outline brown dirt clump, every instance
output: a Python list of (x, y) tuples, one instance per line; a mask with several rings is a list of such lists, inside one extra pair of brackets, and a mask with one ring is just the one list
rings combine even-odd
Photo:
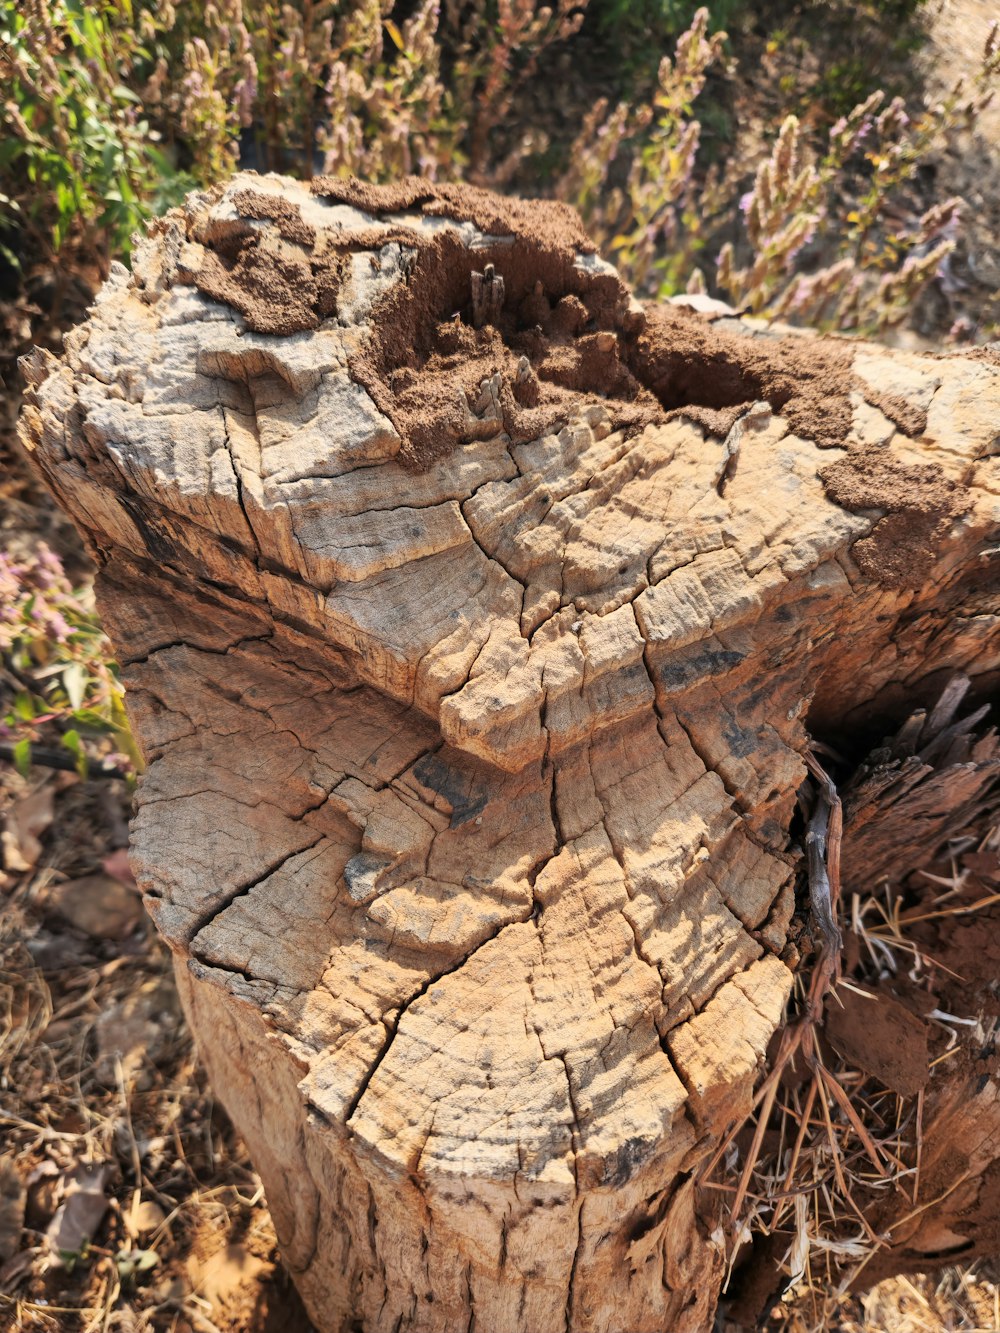
[[(618, 275), (579, 264), (579, 257), (594, 250), (573, 210), (561, 205), (505, 198), (466, 186), (435, 186), (411, 177), (392, 186), (373, 186), (357, 181), (315, 181), (313, 193), (373, 214), (414, 211), (473, 224), (494, 241), (471, 249), (457, 231), (422, 232), (418, 227), (360, 228), (339, 244), (335, 232), (317, 235), (291, 201), (250, 189), (237, 190), (229, 198), (242, 219), (273, 224), (266, 228), (214, 227), (194, 232), (206, 249), (195, 283), (206, 295), (237, 308), (252, 331), (284, 335), (315, 328), (334, 314), (352, 251), (379, 251), (393, 241), (411, 250), (405, 281), (397, 282), (374, 304), (365, 342), (350, 355), (349, 370), (402, 435), (401, 460), (422, 468), (463, 442), (505, 431), (516, 441), (538, 437), (587, 405), (606, 404), (617, 428), (633, 432), (664, 416), (653, 395), (643, 388), (624, 361), (622, 334), (643, 320)], [(492, 263), (502, 281), (502, 300), (481, 328), (472, 304), (473, 275)]]
[(316, 229), (302, 219), (298, 206), (282, 196), (244, 188), (230, 197), (241, 219), (271, 224), (263, 228), (240, 228), (203, 238), (207, 246), (203, 262), (193, 281), (207, 296), (237, 308), (252, 331), (282, 336), (314, 328), (336, 310), (336, 300), (348, 261), (344, 252), (317, 240)]
[[(845, 447), (852, 425), (851, 392), (860, 386), (852, 371), (854, 344), (842, 339), (815, 339), (798, 335), (755, 340), (719, 327), (684, 308), (661, 306), (649, 309), (645, 329), (638, 338), (629, 361), (635, 373), (667, 409), (739, 409), (757, 400), (765, 400), (786, 418), (795, 433), (825, 448)], [(867, 395), (906, 436), (921, 434), (927, 422), (923, 416), (896, 397)]]
[(926, 415), (893, 395), (872, 393), (853, 372), (854, 345), (845, 340), (795, 336), (753, 339), (714, 326), (697, 315), (675, 307), (657, 307), (648, 312), (646, 326), (628, 357), (629, 366), (667, 410), (691, 417), (713, 433), (725, 433), (742, 409), (761, 399), (786, 418), (793, 432), (825, 448), (845, 448), (848, 455), (822, 470), (821, 477), (830, 500), (852, 511), (884, 510), (871, 535), (855, 544), (852, 553), (865, 573), (886, 586), (898, 586), (919, 579), (927, 566), (935, 537), (943, 525), (964, 511), (959, 491), (936, 466), (906, 466), (892, 460), (883, 446), (865, 446), (850, 437), (853, 418), (851, 394), (858, 390), (906, 436), (918, 436), (926, 427)]
[(468, 221), (485, 234), (500, 237), (518, 236), (536, 241), (542, 236), (555, 248), (593, 254), (597, 247), (587, 234), (578, 213), (568, 205), (546, 200), (524, 199), (504, 196), (466, 184), (435, 184), (418, 177), (407, 177), (388, 185), (374, 185), (354, 179), (343, 180), (321, 176), (311, 183), (312, 193), (331, 201), (348, 204), (375, 215), (420, 209), (425, 215), (449, 217), (458, 221)]
[(317, 285), (307, 261), (293, 250), (251, 237), (241, 242), (234, 259), (207, 250), (196, 280), (199, 290), (213, 299), (231, 305), (243, 315), (248, 327), (255, 332), (286, 335), (318, 327), (319, 319), (314, 309), (319, 295)]
[[(316, 181), (313, 192), (378, 214), (421, 206), (421, 212), (471, 222), (486, 234), (505, 240), (471, 251), (457, 234), (445, 232), (421, 243), (407, 282), (391, 288), (373, 311), (372, 334), (367, 346), (352, 358), (350, 370), (403, 435), (402, 458), (421, 468), (479, 431), (464, 404), (475, 402), (485, 380), (498, 375), (499, 425), (515, 440), (535, 438), (590, 402), (607, 404), (617, 427), (633, 431), (663, 416), (654, 400), (623, 363), (620, 336), (630, 316), (629, 294), (617, 275), (583, 270), (577, 256), (594, 250), (574, 210), (545, 202), (509, 199), (467, 186), (435, 186), (410, 178), (391, 186), (375, 187), (360, 182)], [(504, 300), (494, 324), (473, 330), (472, 275), (492, 263), (503, 281)]]
[[(475, 403), (484, 381), (498, 375), (500, 417), (494, 434), (503, 429), (515, 440), (536, 438), (588, 404), (604, 404), (618, 428), (634, 431), (664, 416), (653, 395), (643, 388), (623, 359), (621, 333), (629, 315), (628, 292), (614, 274), (586, 272), (576, 264), (576, 252), (535, 236), (471, 251), (455, 233), (442, 232), (418, 251), (407, 282), (393, 287), (373, 309), (370, 340), (350, 360), (351, 375), (364, 386), (404, 438), (401, 458), (421, 468), (478, 432), (465, 403)], [(504, 282), (504, 302), (494, 324), (473, 328), (472, 275), (492, 263)]]
[(964, 509), (960, 490), (937, 466), (902, 464), (885, 456), (884, 450), (854, 448), (842, 459), (823, 469), (821, 477), (832, 501), (850, 510), (880, 509), (886, 511), (869, 536), (856, 542), (851, 551), (861, 571), (888, 586), (900, 586), (919, 578), (929, 565), (936, 534)]
[(824, 447), (842, 447), (853, 423), (849, 395), (854, 386), (851, 371), (853, 352), (848, 343), (791, 336), (775, 339), (753, 339), (719, 328), (690, 311), (661, 305), (648, 311), (646, 327), (636, 340), (630, 361), (638, 377), (650, 388), (664, 407), (691, 415), (687, 408), (737, 411), (757, 400), (767, 400), (773, 411), (786, 417), (795, 433)]
[(959, 490), (937, 466), (911, 467), (877, 455), (876, 451), (853, 447), (847, 458), (822, 470), (820, 475), (829, 497), (844, 508), (857, 512), (880, 508), (886, 511), (868, 536), (854, 543), (851, 553), (864, 574), (886, 587), (917, 586), (932, 563), (935, 543), (945, 527), (967, 509)]
[[(643, 423), (656, 413), (655, 404), (648, 401), (617, 359), (614, 339), (611, 348), (547, 347), (536, 365), (505, 342), (492, 326), (476, 330), (456, 319), (437, 325), (431, 332), (427, 357), (418, 368), (404, 365), (389, 373), (387, 395), (381, 382), (377, 388), (389, 413), (406, 440), (410, 457), (420, 464), (431, 460), (455, 442), (488, 437), (505, 431), (515, 444), (537, 438), (579, 406), (581, 391), (592, 401), (596, 396), (576, 387), (583, 382), (596, 383), (609, 380), (619, 385), (623, 403), (616, 403), (617, 422), (627, 426)], [(501, 415), (471, 420), (469, 404), (478, 406), (480, 398), (493, 396), (480, 386), (493, 377)], [(634, 412), (624, 405), (634, 398)]]
[(281, 196), (248, 189), (235, 192), (232, 197), (233, 203), (242, 217), (257, 220), (272, 221), (277, 224), (277, 230), (283, 239), (312, 248), (316, 241), (316, 230), (303, 220), (300, 209), (293, 203)]

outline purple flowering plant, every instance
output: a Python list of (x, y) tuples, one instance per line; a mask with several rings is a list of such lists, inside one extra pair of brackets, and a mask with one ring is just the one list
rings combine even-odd
[[(789, 319), (815, 327), (855, 331), (875, 335), (906, 320), (922, 290), (937, 280), (945, 289), (950, 279), (949, 262), (960, 232), (963, 199), (946, 198), (903, 227), (895, 219), (897, 198), (917, 169), (952, 137), (973, 127), (993, 96), (1000, 73), (1000, 22), (993, 22), (977, 69), (939, 100), (911, 116), (899, 96), (889, 100), (878, 90), (831, 126), (825, 154), (813, 151), (796, 116), (786, 117), (769, 156), (758, 165), (753, 189), (738, 201), (746, 237), (722, 246), (716, 272), (716, 286), (738, 305), (760, 315)], [(803, 274), (803, 259), (811, 247), (826, 260)]]
[(89, 588), (73, 588), (58, 555), (42, 543), (30, 554), (16, 558), (8, 551), (0, 550), (0, 745), (24, 775), (32, 762), (32, 747), (55, 740), (58, 750), (68, 752), (81, 775), (85, 775), (92, 759), (109, 760), (129, 775), (141, 767), (141, 758), (129, 731), (118, 670), (110, 655), (110, 646), (98, 620)]

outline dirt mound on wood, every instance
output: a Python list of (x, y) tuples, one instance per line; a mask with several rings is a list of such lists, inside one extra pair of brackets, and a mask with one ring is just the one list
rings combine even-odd
[(439, 216), (472, 223), (479, 231), (491, 236), (514, 237), (535, 241), (546, 237), (555, 247), (584, 254), (595, 253), (596, 247), (585, 231), (578, 213), (568, 205), (556, 202), (504, 196), (466, 184), (437, 184), (412, 175), (390, 185), (374, 185), (355, 179), (344, 180), (328, 177), (317, 178), (311, 185), (313, 193), (325, 199), (351, 205), (373, 214), (418, 210), (427, 216)]
[(853, 555), (865, 573), (887, 586), (898, 586), (919, 577), (928, 566), (931, 549), (946, 524), (965, 510), (957, 488), (936, 465), (905, 466), (890, 458), (886, 445), (861, 442), (854, 433), (854, 397), (859, 395), (904, 437), (919, 437), (927, 427), (926, 413), (897, 395), (871, 390), (852, 369), (857, 345), (845, 339), (819, 339), (798, 335), (753, 337), (711, 324), (682, 309), (663, 306), (649, 310), (645, 327), (627, 358), (631, 370), (670, 414), (683, 414), (714, 434), (725, 434), (740, 414), (756, 401), (765, 401), (788, 421), (793, 432), (823, 448), (845, 448), (848, 454), (823, 468), (820, 473), (830, 500), (854, 512), (881, 510), (884, 515), (869, 538), (854, 545)]
[[(460, 442), (506, 431), (515, 442), (533, 439), (558, 426), (581, 402), (612, 403), (617, 426), (633, 432), (663, 416), (655, 397), (643, 388), (622, 359), (620, 334), (642, 325), (643, 317), (616, 273), (591, 257), (593, 250), (574, 211), (537, 202), (504, 199), (470, 187), (436, 187), (412, 179), (391, 187), (321, 180), (312, 185), (316, 195), (375, 214), (392, 214), (390, 230), (354, 231), (340, 246), (333, 231), (318, 236), (290, 201), (247, 188), (229, 196), (240, 217), (266, 226), (214, 232), (195, 281), (201, 292), (238, 309), (253, 332), (287, 335), (315, 328), (332, 314), (353, 254), (371, 247), (373, 266), (393, 242), (405, 248), (403, 280), (390, 284), (372, 312), (368, 338), (349, 360), (353, 379), (363, 385), (403, 438), (402, 459), (422, 468)], [(477, 227), (473, 243), (463, 227), (444, 226), (429, 233), (407, 225), (407, 212)], [(481, 311), (473, 299), (473, 286), (486, 280), (492, 289), (490, 309)]]
[(339, 243), (336, 224), (318, 233), (294, 202), (246, 187), (228, 196), (242, 224), (200, 238), (208, 247), (194, 281), (205, 294), (236, 307), (252, 331), (282, 335), (313, 329), (337, 314), (339, 295), (358, 252), (370, 249), (373, 269), (389, 263), (387, 247), (402, 246), (402, 268), (373, 304), (366, 331), (349, 357), (349, 371), (400, 433), (400, 459), (421, 470), (460, 444), (505, 433), (517, 444), (559, 429), (571, 413), (592, 404), (606, 407), (616, 428), (632, 435), (652, 423), (682, 414), (721, 438), (752, 403), (762, 401), (786, 418), (794, 432), (822, 447), (848, 450), (820, 472), (830, 498), (851, 511), (881, 510), (883, 517), (854, 554), (865, 573), (890, 587), (921, 577), (940, 532), (964, 509), (959, 491), (936, 465), (902, 466), (879, 444), (859, 442), (851, 432), (858, 393), (903, 436), (918, 437), (926, 428), (926, 414), (900, 397), (864, 386), (852, 369), (856, 346), (847, 340), (749, 336), (673, 306), (640, 308), (614, 270), (596, 258), (576, 213), (563, 205), (504, 198), (469, 186), (435, 185), (410, 177), (390, 187), (321, 178), (311, 192), (331, 205), (361, 210), (362, 220)]
[[(613, 271), (580, 265), (576, 251), (553, 239), (521, 236), (472, 248), (455, 231), (443, 231), (419, 250), (406, 282), (392, 287), (373, 312), (372, 336), (362, 353), (352, 358), (351, 371), (408, 442), (403, 452), (418, 466), (427, 466), (465, 435), (469, 403), (478, 416), (486, 412), (486, 434), (505, 431), (515, 443), (538, 438), (590, 403), (608, 406), (617, 427), (633, 433), (664, 416), (654, 396), (640, 384), (623, 358), (622, 335), (630, 320), (642, 321), (641, 312), (632, 312), (627, 291)], [(498, 292), (488, 319), (478, 317), (472, 293), (478, 275)]]

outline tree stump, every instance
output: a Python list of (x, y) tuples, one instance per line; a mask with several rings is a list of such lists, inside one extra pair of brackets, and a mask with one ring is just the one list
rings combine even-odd
[[(174, 955), (182, 999), (215, 1087), (252, 1151), (288, 1266), (318, 1329), (705, 1333), (734, 1243), (728, 1215), (745, 1135), (709, 1182), (704, 1168), (753, 1107), (754, 1089), (810, 951), (802, 843), (808, 750), (818, 736), (849, 766), (902, 726), (857, 778), (843, 841), (844, 902), (878, 882), (941, 893), (925, 876), (957, 830), (979, 829), (974, 873), (989, 883), (998, 753), (991, 734), (962, 726), (961, 677), (935, 719), (923, 715), (960, 671), (984, 701), (997, 681), (1000, 362), (988, 352), (926, 357), (636, 302), (566, 209), (410, 180), (385, 188), (244, 174), (168, 215), (136, 249), (132, 276), (118, 266), (61, 360), (35, 353), (22, 436), (53, 493), (77, 523), (99, 567), (99, 603), (123, 667), (132, 722), (148, 762), (133, 826), (133, 863), (150, 911)], [(958, 921), (976, 973), (960, 982), (935, 971), (916, 1001), (877, 981), (861, 1028), (899, 1020), (923, 1033), (922, 1056), (897, 1095), (921, 1103), (906, 1174), (862, 1201), (874, 1234), (868, 1272), (994, 1247), (1000, 1226), (1000, 1124), (993, 1039), (997, 951), (986, 908)], [(950, 1058), (936, 1060), (944, 988), (961, 1024)], [(862, 1061), (867, 1044), (845, 1020), (838, 1041)]]

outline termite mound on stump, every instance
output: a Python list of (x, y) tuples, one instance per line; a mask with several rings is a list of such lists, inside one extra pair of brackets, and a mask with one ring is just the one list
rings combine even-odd
[[(843, 746), (933, 700), (958, 669), (985, 698), (997, 677), (1000, 368), (986, 356), (924, 358), (637, 304), (565, 209), (409, 180), (391, 188), (242, 175), (167, 216), (136, 249), (134, 275), (117, 268), (61, 361), (36, 353), (23, 433), (37, 465), (99, 563), (98, 596), (125, 675), (132, 723), (148, 760), (133, 828), (133, 862), (152, 914), (175, 955), (179, 987), (205, 1062), (262, 1175), (284, 1258), (319, 1330), (703, 1331), (710, 1325), (726, 1262), (725, 1191), (705, 1188), (700, 1174), (730, 1126), (745, 1116), (807, 944), (792, 939), (801, 867), (797, 807), (812, 726)], [(970, 1065), (942, 1088), (977, 1136), (954, 1147), (974, 1185), (995, 1163), (996, 1085)], [(932, 1171), (878, 1223), (892, 1254), (892, 1226), (942, 1185)], [(988, 742), (969, 759), (978, 800), (997, 762)], [(933, 1155), (937, 1098), (927, 1083), (922, 1150)], [(920, 864), (929, 864), (947, 830), (931, 821)]]

